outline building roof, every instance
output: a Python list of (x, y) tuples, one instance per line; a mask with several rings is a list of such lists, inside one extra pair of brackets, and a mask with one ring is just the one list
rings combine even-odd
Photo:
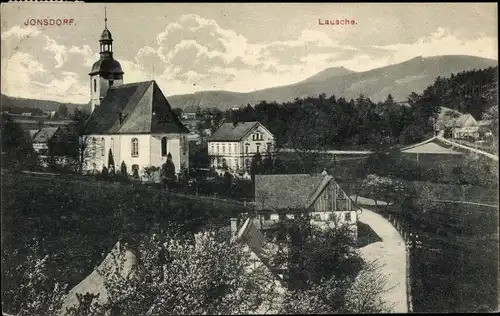
[(455, 127), (461, 127), (470, 126), (474, 126), (478, 124), (477, 122), (471, 114), (463, 114), (462, 116), (458, 117), (455, 121)]
[[(270, 209), (277, 210), (284, 209), (305, 208), (309, 206), (311, 199), (318, 189), (328, 176), (320, 175), (298, 174), (282, 174), (278, 175), (255, 175), (255, 201), (257, 209)], [(328, 181), (332, 179), (330, 177)]]
[(402, 153), (415, 154), (441, 154), (458, 155), (462, 155), (462, 153), (451, 149), (436, 143), (440, 138), (435, 136), (427, 140), (420, 143), (409, 146), (402, 149), (401, 150)]
[(85, 134), (138, 134), (161, 133), (189, 133), (189, 131), (183, 124), (173, 111), (170, 105), (155, 81), (145, 81), (147, 82), (132, 83), (110, 88), (99, 106), (94, 110), (86, 124)]
[(244, 136), (245, 136), (252, 130), (261, 124), (257, 121), (252, 122), (242, 122), (234, 124), (232, 123), (225, 123), (220, 126), (208, 139), (208, 141), (238, 141), (242, 140)]
[(35, 129), (33, 130), (28, 130), (28, 134), (29, 132), (30, 139), (34, 139), (33, 138), (36, 134), (37, 132), (38, 134), (39, 129)]
[[(56, 133), (60, 128), (58, 127), (44, 127), (39, 130), (33, 137), (33, 142), (38, 143), (44, 143), (50, 140)], [(31, 130), (30, 133), (31, 135)]]

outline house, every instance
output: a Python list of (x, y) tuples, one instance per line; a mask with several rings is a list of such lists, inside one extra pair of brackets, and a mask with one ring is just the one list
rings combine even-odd
[(160, 167), (170, 154), (177, 173), (184, 168), (188, 169), (189, 144), (187, 140), (188, 130), (173, 111), (168, 101), (155, 81), (151, 81), (123, 84), (123, 72), (120, 63), (113, 58), (112, 37), (105, 18), (105, 26), (100, 39), (100, 59), (94, 63), (90, 73), (90, 95), (91, 114), (85, 126), (85, 132), (81, 142), (85, 144), (84, 165), (84, 172), (101, 171), (104, 166), (108, 167), (109, 155), (110, 150), (116, 165), (114, 170), (119, 170), (122, 162), (126, 165), (127, 170), (130, 174), (136, 169), (141, 177), (144, 168), (150, 166)]
[(49, 118), (53, 118), (56, 117), (57, 113), (57, 111), (44, 111), (45, 116)]
[(190, 105), (192, 106), (187, 106), (183, 111), (182, 118), (186, 120), (193, 120), (197, 118), (200, 114), (201, 112), (201, 108), (198, 106)]
[(255, 121), (254, 122), (224, 123), (208, 138), (208, 154), (211, 159), (211, 165), (215, 168), (224, 168), (226, 165), (230, 172), (248, 171), (253, 157), (257, 153), (265, 154), (266, 153), (273, 154), (275, 143), (274, 135), (263, 125), (259, 122)]
[(471, 138), (476, 139), (480, 138), (480, 128), (478, 123), (471, 114), (464, 114), (457, 118), (454, 123), (454, 127), (452, 133), (454, 139), (464, 139)]
[(53, 148), (50, 147), (51, 143), (54, 144), (61, 140), (64, 135), (64, 131), (59, 127), (45, 127), (40, 129), (34, 134), (32, 129), (29, 131), (30, 135), (33, 133), (32, 142), (34, 151), (42, 155), (50, 155), (49, 151)]
[(294, 213), (305, 210), (310, 213), (312, 223), (319, 226), (326, 226), (348, 224), (353, 234), (353, 238), (357, 238), (357, 224), (360, 210), (351, 199), (340, 187), (330, 175), (326, 174), (317, 175), (301, 174), (282, 174), (278, 175), (255, 175), (255, 209), (259, 213), (260, 221), (263, 226), (270, 226), (275, 223), (284, 218), (294, 218)]

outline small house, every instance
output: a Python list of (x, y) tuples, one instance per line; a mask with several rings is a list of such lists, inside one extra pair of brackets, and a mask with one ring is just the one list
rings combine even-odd
[(282, 174), (278, 175), (255, 175), (255, 204), (256, 210), (260, 215), (260, 221), (264, 226), (268, 226), (274, 222), (287, 218), (293, 219), (295, 213), (305, 211), (310, 214), (312, 223), (319, 226), (326, 226), (348, 224), (355, 238), (357, 238), (357, 224), (360, 209), (356, 205), (351, 199), (340, 187), (335, 181), (332, 176), (325, 174), (320, 175), (298, 174)]

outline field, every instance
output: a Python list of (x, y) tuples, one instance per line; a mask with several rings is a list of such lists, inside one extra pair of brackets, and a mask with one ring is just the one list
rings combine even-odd
[(195, 231), (207, 225), (229, 225), (229, 218), (247, 209), (236, 205), (215, 203), (207, 200), (188, 198), (170, 195), (163, 191), (129, 185), (116, 184), (63, 177), (59, 178), (3, 173), (2, 178), (2, 285), (4, 309), (11, 310), (15, 303), (8, 294), (10, 289), (19, 288), (20, 276), (16, 269), (26, 257), (28, 247), (33, 244), (35, 239), (39, 240), (41, 253), (50, 255), (57, 263), (58, 269), (53, 276), (71, 287), (75, 285), (91, 272), (109, 251), (119, 238), (139, 238), (157, 224), (164, 229), (175, 223), (183, 231)]

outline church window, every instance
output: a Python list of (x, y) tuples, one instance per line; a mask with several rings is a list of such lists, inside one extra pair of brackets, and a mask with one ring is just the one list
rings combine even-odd
[(93, 82), (94, 92), (96, 92), (96, 80), (95, 78)]
[(105, 156), (105, 138), (101, 138), (101, 156)]
[(260, 144), (256, 144), (256, 150), (259, 154), (260, 150), (259, 152), (260, 146)]
[(254, 133), (252, 136), (252, 140), (255, 140), (256, 139), (256, 135)]
[(222, 153), (225, 154), (225, 145), (222, 145)]
[(139, 147), (138, 140), (137, 138), (133, 138), (131, 141), (131, 156), (134, 157), (138, 157), (139, 155)]
[(98, 156), (97, 155), (97, 142), (95, 138), (92, 138), (91, 147), (91, 151), (92, 151), (91, 155), (94, 157)]
[(163, 137), (161, 140), (161, 151), (162, 157), (168, 156), (167, 155), (167, 137)]
[(219, 145), (217, 143), (217, 151), (216, 151), (218, 155), (219, 151)]
[(237, 153), (237, 146), (235, 143), (234, 148), (234, 152)]
[(249, 146), (247, 143), (245, 146), (245, 153), (248, 154), (249, 150)]

